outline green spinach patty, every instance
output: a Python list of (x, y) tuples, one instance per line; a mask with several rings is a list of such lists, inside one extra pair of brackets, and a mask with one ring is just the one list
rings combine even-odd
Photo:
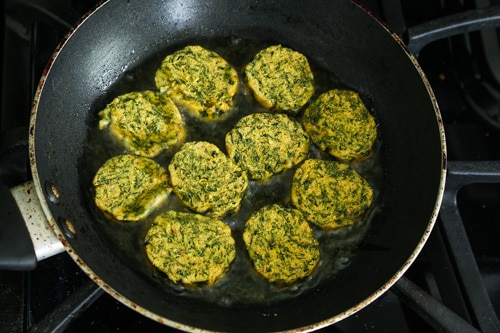
[(291, 197), (292, 203), (303, 213), (307, 220), (325, 229), (333, 229), (352, 224), (362, 218), (372, 204), (373, 196), (373, 190), (367, 181), (355, 170), (347, 164), (334, 161), (307, 159), (295, 172), (292, 180)]
[(314, 142), (320, 149), (329, 153), (333, 156), (342, 161), (361, 161), (371, 156), (373, 150), (373, 146), (377, 137), (377, 131), (375, 119), (369, 112), (360, 97), (358, 93), (350, 90), (333, 89), (322, 94), (306, 108), (303, 114), (302, 122), (306, 131)]
[(319, 243), (314, 237), (310, 227), (300, 211), (292, 208), (286, 208), (280, 205), (274, 204), (260, 209), (252, 214), (245, 225), (243, 237), (249, 256), (256, 270), (268, 281), (279, 284), (289, 284), (306, 277), (312, 273), (319, 261), (320, 257)]
[(280, 45), (272, 45), (258, 52), (253, 59), (245, 68), (245, 75), (249, 86), (256, 100), (265, 108), (280, 112), (286, 112), (292, 114), (297, 114), (300, 109), (304, 106), (315, 92), (314, 79), (308, 60), (304, 55), (298, 52)]
[(225, 137), (226, 147), (229, 157), (233, 159), (240, 167), (248, 172), (250, 179), (262, 181), (270, 178), (274, 175), (295, 166), (307, 157), (309, 149), (310, 143), (308, 136), (298, 121), (290, 118), (284, 114), (255, 113), (240, 119), (233, 129), (228, 132)]
[(235, 241), (231, 235), (231, 230), (223, 221), (196, 214), (171, 211), (166, 211), (155, 218), (145, 237), (145, 245), (148, 258), (155, 267), (167, 275), (171, 281), (186, 284), (204, 283), (211, 285), (224, 276), (236, 256)]
[(211, 216), (221, 217), (229, 213), (237, 212), (248, 185), (248, 178), (246, 173), (213, 144), (205, 141), (188, 142), (174, 155), (168, 167), (174, 192), (186, 206), (199, 213), (206, 213)]
[(163, 203), (171, 192), (167, 172), (164, 168), (153, 160), (143, 157), (128, 154), (115, 156), (106, 161), (97, 172), (93, 180), (94, 192), (95, 192), (94, 199), (96, 206), (107, 216), (115, 220), (130, 221), (137, 221), (142, 219), (149, 215), (152, 211)]
[(165, 95), (156, 92), (148, 91), (134, 92), (121, 95), (117, 97), (102, 110), (98, 113), (101, 118), (99, 125), (99, 129), (109, 128), (110, 132), (126, 149), (130, 153), (147, 157), (154, 157), (164, 150), (170, 151), (182, 144), (186, 137), (186, 131), (182, 117), (179, 111), (173, 101)]
[(239, 82), (236, 70), (224, 59), (216, 53), (197, 45), (191, 45), (166, 56), (163, 60), (155, 76), (155, 80), (157, 88), (172, 98), (175, 102), (194, 114), (205, 120), (212, 121), (216, 120), (234, 108), (233, 98), (237, 91)]

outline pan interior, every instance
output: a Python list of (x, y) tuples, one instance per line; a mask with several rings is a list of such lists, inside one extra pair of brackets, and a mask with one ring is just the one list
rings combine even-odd
[[(187, 211), (173, 193), (164, 207), (140, 223), (114, 222), (108, 220), (93, 208), (92, 178), (99, 167), (110, 157), (124, 152), (109, 136), (108, 132), (98, 130), (97, 114), (105, 105), (95, 105), (91, 113), (89, 137), (79, 163), (81, 185), (90, 209), (94, 215), (93, 219), (105, 243), (115, 250), (117, 256), (128, 266), (158, 283), (158, 288), (174, 289), (186, 297), (200, 297), (210, 302), (229, 305), (269, 304), (292, 297), (312, 288), (348, 265), (369, 225), (370, 220), (377, 210), (377, 204), (373, 205), (372, 213), (354, 226), (327, 232), (313, 227), (316, 238), (320, 240), (322, 261), (315, 273), (305, 281), (286, 287), (274, 286), (258, 276), (251, 267), (242, 239), (244, 225), (250, 214), (265, 205), (276, 203), (290, 206), (290, 185), (295, 168), (273, 177), (271, 181), (263, 183), (251, 181), (239, 212), (225, 217), (224, 221), (230, 226), (237, 243), (237, 258), (224, 280), (211, 287), (183, 287), (170, 282), (150, 266), (145, 255), (143, 241), (145, 232), (157, 214), (168, 209)], [(224, 136), (240, 118), (252, 113), (265, 111), (252, 97), (242, 78), (236, 101), (236, 108), (229, 117), (215, 123), (202, 121), (183, 112), (188, 134), (187, 141), (208, 141), (215, 144), (225, 153)], [(215, 51), (230, 62), (243, 77), (244, 65), (261, 49), (270, 45), (234, 37), (229, 38), (189, 40), (187, 45), (201, 45), (208, 49)], [(166, 55), (163, 51), (142, 63), (116, 82), (106, 93), (107, 102), (120, 94), (144, 89), (157, 90), (151, 82), (162, 58)], [(352, 165), (372, 184), (377, 194), (382, 186), (382, 170), (379, 159), (379, 146), (369, 161)], [(321, 93), (334, 88), (347, 88), (330, 73), (313, 64), (312, 67), (315, 74), (316, 90), (315, 98)], [(330, 156), (320, 151), (312, 145), (310, 151), (310, 157), (332, 160)], [(172, 154), (162, 154), (155, 160), (167, 168)]]
[[(233, 331), (262, 331), (285, 330), (334, 321), (375, 294), (395, 276), (413, 254), (431, 224), (440, 188), (442, 165), (442, 138), (436, 119), (437, 113), (428, 89), (409, 57), (387, 31), (354, 4), (332, 2), (268, 1), (252, 2), (214, 1), (211, 6), (189, 1), (153, 1), (146, 7), (139, 1), (110, 1), (104, 4), (76, 29), (55, 58), (43, 83), (35, 116), (35, 141), (36, 169), (40, 184), (56, 184), (61, 194), (61, 200), (48, 203), (55, 221), (71, 220), (77, 236), (67, 239), (73, 256), (86, 271), (95, 275), (99, 283), (111, 287), (120, 300), (158, 321), (212, 330)], [(227, 219), (234, 231), (240, 254), (226, 280), (214, 288), (189, 289), (172, 284), (149, 268), (142, 248), (142, 236), (150, 220), (136, 224), (112, 223), (104, 219), (92, 204), (91, 179), (105, 159), (121, 152), (104, 134), (97, 131), (97, 112), (118, 95), (127, 92), (154, 88), (154, 72), (165, 55), (188, 44), (200, 44), (219, 53), (241, 72), (242, 68), (261, 47), (277, 43), (299, 50), (309, 58), (318, 80), (317, 93), (336, 87), (352, 88), (361, 93), (376, 116), (380, 137), (374, 166), (367, 164), (365, 172), (378, 191), (376, 208), (365, 222), (352, 229), (327, 235), (317, 232), (320, 237), (329, 239), (323, 249), (331, 260), (322, 260), (324, 275), (318, 274), (294, 288), (279, 288), (263, 283), (252, 274), (242, 248), (240, 222)], [(232, 126), (238, 117), (231, 117), (220, 124), (203, 124), (193, 119), (185, 119), (194, 130), (191, 139), (201, 138), (222, 145), (220, 134)], [(244, 203), (261, 205), (270, 200), (286, 200), (281, 194), (291, 173), (285, 173), (267, 188), (255, 185), (255, 200)], [(244, 115), (258, 109), (242, 83), (237, 99), (237, 111)], [(230, 282), (237, 279), (243, 282), (239, 291)], [(249, 214), (250, 206), (242, 208), (242, 219)], [(161, 156), (160, 163), (168, 163), (169, 156)]]

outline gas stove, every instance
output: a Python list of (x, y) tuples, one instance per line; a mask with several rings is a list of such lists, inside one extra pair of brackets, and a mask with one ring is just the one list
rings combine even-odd
[[(500, 119), (500, 30), (489, 28), (432, 42), (419, 52), (418, 59), (433, 88), (441, 110), (446, 131), (449, 166), (446, 190), (438, 221), (424, 249), (402, 279), (389, 291), (373, 303), (346, 319), (319, 331), (331, 332), (500, 332), (500, 246), (497, 237), (500, 233)], [(105, 293), (87, 277), (66, 253), (62, 253), (38, 262), (36, 269), (24, 271), (0, 271), (1, 332), (176, 332), (133, 311)], [(4, 5), (3, 25), (2, 101), (0, 117), (0, 175), (2, 183), (11, 187), (30, 180), (27, 146), (29, 115), (35, 89), (46, 63), (59, 42), (67, 32), (98, 1), (38, 0), (5, 0)], [(429, 0), (415, 1), (405, 0), (383, 1), (359, 1), (404, 39), (410, 28), (446, 15), (499, 4), (500, 0)]]

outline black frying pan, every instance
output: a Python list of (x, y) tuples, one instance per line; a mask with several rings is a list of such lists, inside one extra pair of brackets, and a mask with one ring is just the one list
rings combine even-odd
[[(446, 159), (443, 127), (434, 96), (416, 61), (387, 29), (355, 4), (348, 1), (250, 1), (216, 0), (207, 2), (172, 0), (111, 0), (104, 3), (82, 21), (58, 49), (41, 81), (36, 95), (30, 131), (30, 153), (34, 182), (44, 210), (53, 228), (71, 256), (92, 279), (117, 299), (144, 315), (167, 325), (190, 331), (252, 331), (313, 330), (339, 321), (369, 304), (392, 286), (411, 264), (423, 246), (432, 228), (438, 212), (444, 185)], [(377, 118), (380, 144), (377, 157), (380, 168), (377, 209), (372, 215), (368, 229), (345, 268), (297, 291), (284, 288), (283, 297), (246, 301), (233, 300), (231, 293), (218, 298), (203, 290), (187, 290), (163, 280), (139, 260), (142, 239), (126, 236), (140, 233), (140, 225), (113, 224), (102, 222), (91, 201), (90, 179), (101, 161), (111, 153), (96, 141), (97, 112), (117, 94), (154, 87), (152, 77), (163, 56), (183, 46), (198, 43), (218, 50), (237, 66), (242, 66), (259, 46), (279, 43), (304, 53), (326, 81), (354, 89), (367, 99)]]

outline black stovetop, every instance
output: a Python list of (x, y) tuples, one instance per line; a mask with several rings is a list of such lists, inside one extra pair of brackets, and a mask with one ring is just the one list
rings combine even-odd
[[(497, 97), (500, 86), (496, 75), (500, 68), (499, 40), (493, 28), (486, 32), (463, 35), (431, 43), (420, 52), (419, 60), (433, 88), (440, 106), (445, 126), (449, 159), (460, 174), (463, 167), (461, 161), (500, 160), (500, 104)], [(177, 332), (148, 319), (126, 307), (107, 294), (100, 292), (65, 252), (51, 258), (41, 261), (34, 270), (25, 272), (0, 271), (0, 314), (0, 332), (138, 332)], [(417, 288), (415, 294), (423, 292), (471, 323), (463, 328), (463, 332), (472, 332), (473, 327), (487, 331), (490, 326), (480, 327), (483, 320), (476, 318), (475, 300), (470, 300), (467, 281), (470, 277), (461, 277), (461, 269), (474, 278), (475, 269), (463, 268), (455, 262), (454, 257), (471, 256), (490, 302), (485, 311), (491, 318), (486, 319), (497, 323), (500, 310), (500, 246), (497, 240), (500, 230), (500, 186), (497, 182), (476, 183), (473, 179), (460, 189), (457, 196), (457, 203), (470, 252), (468, 247), (450, 245), (450, 234), (458, 233), (447, 226), (448, 214), (443, 212), (425, 248), (405, 275), (403, 281)], [(78, 1), (58, 0), (5, 0), (2, 30), (4, 37), (2, 83), (2, 107), (0, 115), (0, 158), (16, 158), (25, 151), (30, 108), (35, 86), (50, 55), (64, 35), (86, 11), (96, 4), (95, 0)], [(437, 323), (422, 312), (407, 295), (406, 283), (400, 283), (373, 303), (345, 320), (320, 331), (325, 332), (432, 332), (444, 331), (439, 326), (450, 327), (449, 323)], [(448, 14), (495, 2), (491, 1), (430, 0), (412, 1), (384, 1), (360, 0), (396, 32), (403, 36), (408, 27)], [(1, 180), (11, 186), (30, 179), (28, 169), (11, 171), (14, 162), (9, 165), (9, 170), (0, 172)], [(442, 309), (438, 307), (433, 310), (440, 316)], [(451, 178), (462, 179), (452, 174)]]

